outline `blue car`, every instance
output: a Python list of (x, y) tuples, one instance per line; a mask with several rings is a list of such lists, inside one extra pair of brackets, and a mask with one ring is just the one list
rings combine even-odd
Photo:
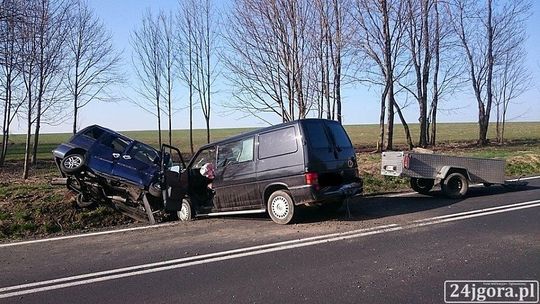
[[(152, 209), (161, 208), (163, 203), (161, 197), (164, 172), (164, 167), (170, 169), (171, 164), (170, 155), (141, 142), (132, 139), (114, 131), (97, 125), (92, 125), (75, 134), (69, 141), (58, 146), (53, 151), (55, 161), (70, 190), (77, 192), (77, 204), (82, 207), (86, 207), (94, 203), (105, 201), (112, 201), (120, 204), (124, 207), (137, 209), (140, 205), (149, 204), (154, 208), (143, 207), (138, 209)], [(177, 148), (168, 147), (177, 151), (183, 165), (183, 160)]]

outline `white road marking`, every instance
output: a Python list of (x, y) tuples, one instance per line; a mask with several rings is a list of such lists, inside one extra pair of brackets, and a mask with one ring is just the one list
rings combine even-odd
[(526, 202), (460, 213), (427, 219), (422, 222), (415, 221), (409, 224), (400, 225), (394, 224), (320, 236), (250, 247), (203, 255), (172, 260), (117, 269), (45, 281), (0, 288), (0, 298), (5, 298), (87, 284), (152, 273), (198, 265), (234, 259), (250, 256), (333, 242), (390, 232), (467, 219), (540, 206), (540, 200)]
[(78, 238), (95, 236), (111, 234), (133, 231), (141, 230), (158, 228), (176, 225), (179, 223), (175, 222), (171, 222), (169, 223), (160, 224), (154, 225), (142, 226), (130, 228), (126, 228), (114, 230), (103, 231), (90, 233), (71, 235), (58, 237), (48, 238), (41, 239), (10, 243), (0, 244), (0, 248), (7, 247), (23, 245), (55, 241), (70, 239)]

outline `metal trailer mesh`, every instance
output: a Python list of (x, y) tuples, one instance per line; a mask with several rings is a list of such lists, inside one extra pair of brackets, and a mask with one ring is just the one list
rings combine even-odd
[[(466, 169), (469, 173), (472, 182), (479, 183), (483, 182), (488, 183), (504, 183), (505, 179), (504, 173), (505, 165), (505, 161), (496, 159), (485, 159), (470, 157), (462, 157), (433, 154), (429, 154), (409, 152), (391, 152), (383, 156), (383, 160), (387, 158), (383, 163), (383, 168), (385, 168), (384, 162), (398, 167), (395, 174), (385, 174), (387, 175), (417, 177), (415, 178), (426, 178), (435, 179), (443, 167), (446, 166)], [(406, 154), (410, 156), (408, 169), (403, 167), (403, 158)]]

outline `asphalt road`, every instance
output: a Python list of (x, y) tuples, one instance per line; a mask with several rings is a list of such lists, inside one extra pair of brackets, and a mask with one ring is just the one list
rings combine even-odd
[(540, 179), (531, 179), (528, 187), (517, 191), (508, 191), (499, 186), (471, 188), (468, 199), (454, 200), (445, 198), (436, 190), (432, 196), (408, 195), (362, 198), (349, 204), (349, 213), (345, 207), (335, 215), (325, 215), (314, 209), (302, 210), (296, 225), (278, 226), (264, 216), (234, 217), (203, 219), (188, 223), (176, 223), (142, 229), (43, 241), (9, 244), (0, 244), (0, 303), (335, 303), (444, 303), (444, 280), (540, 280)]

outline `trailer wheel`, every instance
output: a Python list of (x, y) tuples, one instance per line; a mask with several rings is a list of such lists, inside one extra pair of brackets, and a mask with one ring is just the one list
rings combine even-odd
[(450, 198), (455, 198), (453, 199), (461, 198), (465, 196), (468, 190), (469, 184), (467, 178), (461, 173), (456, 172), (448, 175), (441, 183), (441, 187), (444, 194)]
[(433, 179), (415, 178), (411, 178), (410, 181), (410, 185), (413, 190), (421, 194), (428, 194), (431, 189), (432, 189), (434, 185), (434, 181)]

